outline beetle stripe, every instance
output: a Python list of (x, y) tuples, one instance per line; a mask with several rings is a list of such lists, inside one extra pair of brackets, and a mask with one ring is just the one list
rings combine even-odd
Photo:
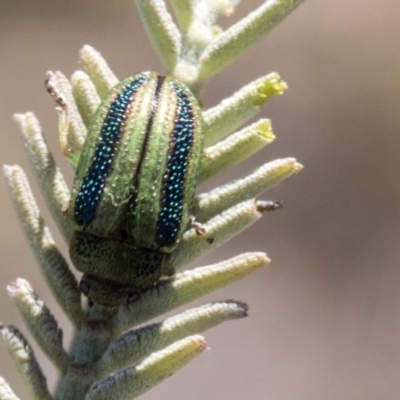
[(92, 162), (88, 169), (87, 173), (83, 180), (78, 192), (74, 207), (74, 216), (75, 220), (78, 224), (87, 226), (95, 219), (97, 210), (106, 182), (107, 176), (112, 172), (112, 163), (118, 151), (120, 140), (124, 132), (125, 121), (129, 113), (130, 106), (134, 100), (135, 94), (141, 85), (148, 81), (148, 78), (144, 76), (139, 76), (120, 91), (110, 105), (102, 126), (101, 131)]
[(176, 111), (174, 128), (172, 132), (170, 144), (170, 153), (166, 171), (167, 172), (163, 186), (162, 207), (159, 215), (156, 240), (159, 246), (170, 246), (174, 244), (181, 229), (185, 188), (185, 180), (188, 163), (188, 159), (192, 148), (194, 132), (194, 117), (191, 102), (184, 90), (174, 83), (170, 82), (171, 88), (176, 94), (178, 102)]
[(136, 174), (134, 174), (134, 179), (132, 187), (136, 192), (132, 194), (132, 198), (131, 202), (135, 204), (135, 194), (137, 194), (140, 183), (138, 180), (141, 175), (140, 173), (148, 146), (148, 143), (150, 139), (150, 135), (157, 110), (159, 104), (159, 100), (160, 94), (165, 78), (165, 76), (158, 75), (157, 80), (154, 97), (151, 106), (150, 114), (146, 128), (143, 145), (142, 147), (141, 154), (138, 165), (136, 170)]

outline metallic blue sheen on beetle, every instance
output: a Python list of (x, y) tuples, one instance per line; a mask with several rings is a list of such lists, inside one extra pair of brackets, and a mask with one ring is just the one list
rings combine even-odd
[(74, 224), (75, 232), (70, 244), (70, 257), (76, 268), (84, 274), (80, 283), (80, 289), (91, 301), (106, 307), (114, 307), (133, 302), (139, 293), (151, 287), (163, 276), (171, 276), (175, 271), (169, 260), (189, 222), (189, 210), (195, 193), (203, 147), (203, 122), (200, 108), (196, 99), (187, 87), (172, 77), (159, 75), (153, 72), (145, 72), (123, 80), (111, 90), (94, 115), (78, 164), (68, 209), (68, 216)]

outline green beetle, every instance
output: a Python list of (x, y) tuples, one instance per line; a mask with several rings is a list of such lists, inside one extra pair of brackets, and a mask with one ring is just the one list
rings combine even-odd
[(189, 222), (189, 211), (195, 192), (204, 140), (202, 115), (197, 101), (187, 87), (173, 78), (152, 72), (145, 72), (125, 79), (112, 89), (95, 113), (79, 160), (67, 213), (76, 230), (70, 244), (70, 257), (76, 268), (84, 274), (79, 285), (81, 290), (91, 301), (106, 307), (114, 307), (134, 301), (138, 294), (152, 286), (163, 276), (171, 276), (175, 271), (169, 260), (169, 255), (176, 247)]

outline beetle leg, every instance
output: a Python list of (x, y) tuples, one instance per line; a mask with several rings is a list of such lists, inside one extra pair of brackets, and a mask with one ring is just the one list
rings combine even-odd
[(189, 219), (189, 221), (190, 227), (195, 229), (197, 235), (202, 236), (206, 233), (206, 230), (204, 226), (200, 223), (196, 221), (194, 216), (190, 216)]

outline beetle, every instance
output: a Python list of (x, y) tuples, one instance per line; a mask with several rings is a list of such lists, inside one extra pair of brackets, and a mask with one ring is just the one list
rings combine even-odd
[(66, 216), (73, 222), (74, 231), (69, 250), (71, 259), (76, 268), (84, 273), (79, 285), (80, 290), (93, 302), (106, 307), (114, 307), (133, 302), (140, 293), (153, 286), (163, 276), (172, 276), (175, 270), (169, 261), (190, 221), (189, 210), (194, 197), (203, 149), (204, 133), (201, 110), (197, 100), (186, 86), (170, 76), (165, 76), (152, 72), (145, 72), (124, 79), (113, 88), (102, 102), (94, 115), (79, 160)]

